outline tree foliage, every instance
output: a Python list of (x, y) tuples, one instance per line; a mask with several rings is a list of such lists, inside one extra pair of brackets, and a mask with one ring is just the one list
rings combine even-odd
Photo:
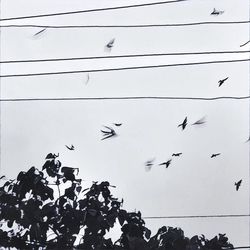
[[(155, 236), (151, 236), (151, 231), (146, 227), (140, 212), (128, 212), (122, 208), (123, 200), (119, 200), (112, 195), (110, 189), (112, 187), (109, 182), (105, 181), (100, 183), (94, 182), (90, 188), (83, 189), (82, 180), (76, 178), (80, 170), (70, 167), (62, 166), (61, 162), (56, 158), (59, 156), (51, 153), (46, 156), (45, 161), (41, 171), (32, 166), (27, 172), (21, 171), (15, 180), (6, 181), (0, 189), (0, 246), (5, 248), (14, 247), (18, 249), (84, 249), (88, 250), (93, 249), (120, 249), (143, 250), (216, 250), (229, 249), (233, 247), (228, 241), (228, 238), (222, 233), (210, 240), (206, 239), (204, 235), (200, 236), (195, 236), (190, 239), (184, 236), (184, 232), (180, 228), (164, 227), (160, 228)], [(120, 224), (122, 233), (119, 240), (115, 242), (106, 237), (107, 233), (116, 223)]]

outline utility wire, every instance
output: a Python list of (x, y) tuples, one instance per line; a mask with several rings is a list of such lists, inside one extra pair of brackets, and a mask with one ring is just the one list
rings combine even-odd
[(81, 70), (67, 71), (47, 72), (34, 73), (16, 74), (12, 74), (0, 75), (0, 78), (25, 77), (41, 76), (52, 75), (73, 74), (83, 73), (87, 73), (108, 72), (112, 71), (133, 70), (143, 69), (158, 68), (172, 67), (183, 66), (192, 66), (196, 65), (215, 64), (228, 63), (245, 62), (250, 61), (250, 59), (239, 59), (237, 60), (228, 60), (214, 61), (196, 62), (188, 63), (168, 64), (159, 65), (139, 66), (127, 67), (115, 68), (97, 69)]
[(46, 17), (56, 16), (69, 15), (86, 13), (95, 12), (106, 11), (110, 11), (122, 9), (136, 8), (140, 7), (144, 7), (160, 5), (175, 3), (183, 2), (189, 0), (176, 0), (172, 1), (162, 1), (158, 2), (148, 3), (139, 4), (122, 6), (108, 7), (96, 9), (78, 10), (79, 11), (62, 12), (56, 13), (42, 14), (26, 16), (10, 17), (5, 18), (1, 18), (0, 21), (18, 20), (23, 19), (39, 18)]
[(250, 246), (240, 246), (240, 247), (226, 248), (224, 249), (227, 250), (232, 249), (230, 250), (237, 249), (250, 249)]
[(250, 214), (231, 214), (229, 215), (197, 215), (189, 216), (191, 215), (177, 216), (157, 216), (145, 217), (141, 217), (144, 219), (186, 219), (203, 218), (227, 218), (244, 217), (250, 217)]
[(181, 23), (160, 24), (146, 24), (126, 25), (40, 25), (26, 24), (20, 25), (16, 24), (12, 25), (0, 25), (0, 28), (38, 28), (57, 29), (69, 29), (90, 28), (153, 28), (160, 27), (158, 28), (165, 27), (174, 27), (204, 25), (223, 25), (230, 24), (228, 25), (239, 24), (246, 24), (250, 23), (250, 21), (246, 20), (248, 21), (207, 21), (201, 22)]
[(35, 101), (33, 102), (46, 101), (90, 101), (121, 100), (186, 100), (203, 101), (207, 101), (228, 100), (243, 100), (250, 99), (250, 96), (238, 96), (240, 97), (232, 96), (211, 97), (182, 97), (154, 96), (126, 96), (124, 97), (69, 97), (49, 98), (12, 98), (0, 99), (0, 102), (28, 102)]
[(127, 58), (146, 57), (161, 56), (177, 56), (182, 55), (180, 56), (187, 55), (199, 55), (220, 54), (232, 54), (249, 53), (250, 51), (249, 50), (246, 50), (242, 51), (216, 51), (196, 52), (183, 52), (165, 53), (161, 53), (141, 54), (134, 54), (120, 55), (100, 56), (79, 57), (61, 58), (56, 58), (40, 59), (36, 59), (16, 60), (6, 60), (0, 61), (1, 64), (14, 63), (26, 63), (47, 62), (61, 61), (82, 60), (103, 59), (125, 58)]

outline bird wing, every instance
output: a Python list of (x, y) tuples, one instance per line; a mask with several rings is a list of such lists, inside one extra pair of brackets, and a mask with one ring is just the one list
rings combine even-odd
[(205, 117), (203, 117), (191, 125), (200, 125), (205, 123), (206, 121), (205, 122)]
[(103, 126), (106, 128), (111, 131), (113, 131), (113, 129), (107, 126)]
[(110, 134), (106, 136), (101, 139), (102, 140), (104, 140), (112, 137), (116, 135), (117, 134)]
[(165, 162), (162, 163), (158, 164), (159, 166), (168, 164)]
[(47, 29), (45, 28), (41, 30), (33, 35), (34, 36), (36, 36), (42, 33)]
[(102, 133), (106, 134), (110, 134), (112, 132), (108, 131), (100, 130)]

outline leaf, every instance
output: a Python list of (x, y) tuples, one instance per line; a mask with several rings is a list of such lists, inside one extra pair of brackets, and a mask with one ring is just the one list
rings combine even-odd
[(144, 227), (144, 232), (146, 239), (150, 239), (151, 233), (151, 232), (148, 228)]

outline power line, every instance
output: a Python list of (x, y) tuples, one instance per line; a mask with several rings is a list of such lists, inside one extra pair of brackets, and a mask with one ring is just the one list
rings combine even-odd
[(238, 96), (240, 97), (232, 96), (211, 97), (178, 97), (158, 96), (126, 96), (124, 97), (69, 97), (49, 98), (12, 98), (0, 99), (0, 102), (16, 102), (47, 101), (103, 101), (108, 100), (106, 101), (113, 100), (187, 100), (202, 101), (206, 101), (227, 100), (243, 100), (250, 99), (250, 96)]
[(126, 25), (58, 25), (34, 25), (30, 24), (18, 25), (19, 24), (13, 25), (0, 25), (0, 28), (39, 28), (58, 29), (69, 29), (90, 28), (153, 28), (160, 27), (158, 28), (165, 27), (177, 27), (186, 26), (207, 25), (223, 25), (242, 24), (246, 24), (250, 23), (250, 21), (246, 20), (248, 21), (207, 21), (201, 22), (181, 23), (160, 24), (146, 24)]
[(228, 248), (224, 249), (227, 250), (232, 249), (230, 250), (237, 249), (250, 249), (250, 246), (241, 246), (239, 247)]
[(47, 62), (61, 61), (82, 60), (103, 59), (125, 58), (146, 57), (161, 56), (165, 56), (194, 55), (199, 55), (220, 54), (231, 54), (248, 53), (250, 52), (249, 50), (245, 50), (243, 51), (217, 51), (197, 52), (184, 52), (164, 53), (160, 53), (140, 54), (134, 54), (120, 55), (100, 56), (79, 57), (61, 58), (38, 59), (15, 60), (6, 60), (0, 61), (0, 63), (4, 64), (11, 63), (26, 63)]
[(48, 72), (33, 73), (17, 74), (12, 74), (0, 75), (0, 78), (24, 77), (40, 76), (53, 75), (71, 74), (86, 73), (87, 73), (108, 72), (113, 71), (134, 70), (143, 69), (172, 67), (183, 66), (206, 65), (204, 64), (215, 64), (228, 63), (245, 62), (250, 61), (250, 59), (239, 59), (237, 60), (228, 60), (214, 61), (196, 62), (188, 63), (168, 64), (159, 65), (139, 66), (128, 67), (114, 68), (98, 69), (80, 70), (68, 71)]
[(140, 7), (144, 7), (160, 5), (175, 3), (187, 1), (188, 0), (174, 0), (172, 1), (165, 1), (149, 3), (139, 4), (122, 6), (108, 7), (104, 8), (92, 9), (82, 10), (66, 12), (51, 13), (47, 14), (42, 14), (26, 16), (13, 17), (1, 18), (0, 21), (18, 20), (23, 19), (39, 18), (46, 17), (56, 16), (69, 15), (86, 13), (95, 12), (105, 11), (109, 11), (123, 9), (136, 8)]
[(203, 218), (227, 218), (244, 217), (250, 217), (250, 214), (231, 214), (227, 215), (192, 215), (176, 216), (157, 216), (141, 217), (144, 219), (186, 219)]

